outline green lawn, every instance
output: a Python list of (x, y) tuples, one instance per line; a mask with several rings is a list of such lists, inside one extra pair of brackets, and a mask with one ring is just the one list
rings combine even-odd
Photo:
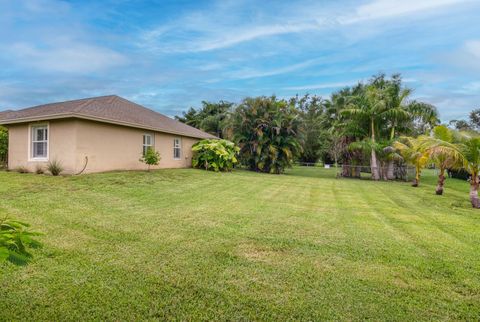
[(8, 215), (30, 222), (35, 230), (45, 233), (41, 240), (45, 247), (34, 251), (35, 259), (27, 267), (0, 263), (0, 320), (198, 320), (333, 320), (383, 319), (394, 320), (478, 320), (480, 316), (480, 210), (470, 209), (467, 182), (447, 179), (444, 197), (434, 195), (434, 176), (430, 173), (419, 188), (411, 188), (408, 183), (371, 182), (367, 180), (335, 179), (334, 169), (296, 168), (283, 175), (270, 175), (239, 171), (221, 174), (192, 169), (110, 173), (69, 177), (58, 177), (0, 172), (0, 216)]

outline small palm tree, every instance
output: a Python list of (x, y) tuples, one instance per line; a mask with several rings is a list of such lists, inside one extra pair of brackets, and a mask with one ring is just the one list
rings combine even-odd
[(471, 177), (470, 180), (470, 200), (473, 208), (480, 208), (480, 201), (478, 195), (479, 182), (480, 164), (480, 137), (471, 137), (467, 136), (463, 141), (462, 150), (463, 155), (465, 160), (464, 167), (469, 173)]
[(422, 138), (402, 137), (397, 141), (393, 143), (393, 147), (398, 151), (405, 161), (415, 167), (415, 178), (412, 184), (413, 187), (418, 187), (420, 182), (421, 172), (423, 168), (428, 164), (429, 156), (422, 145)]
[(445, 126), (436, 126), (433, 131), (433, 136), (425, 136), (419, 137), (421, 148), (427, 152), (431, 161), (433, 161), (439, 170), (439, 178), (437, 183), (436, 192), (437, 195), (442, 195), (445, 179), (445, 173), (446, 169), (459, 168), (463, 167), (464, 158), (460, 150), (461, 146), (458, 144), (453, 143), (453, 132)]

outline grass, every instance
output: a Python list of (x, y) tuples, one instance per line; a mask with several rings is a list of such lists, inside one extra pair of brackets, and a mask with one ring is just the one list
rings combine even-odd
[(0, 263), (0, 320), (276, 320), (360, 320), (478, 320), (480, 313), (480, 211), (470, 208), (467, 182), (447, 179), (444, 197), (434, 195), (435, 178), (428, 172), (420, 188), (411, 188), (408, 183), (369, 182), (365, 180), (335, 179), (333, 169), (296, 168), (283, 175), (269, 175), (240, 171), (224, 174), (189, 169), (97, 174), (74, 177), (60, 177), (0, 172), (0, 212), (31, 223), (34, 230), (44, 232), (42, 249), (36, 250), (33, 262), (26, 267)]

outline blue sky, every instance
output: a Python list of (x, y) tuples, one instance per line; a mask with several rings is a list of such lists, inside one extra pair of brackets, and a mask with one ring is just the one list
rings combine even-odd
[(331, 92), (380, 72), (402, 74), (407, 84), (415, 89), (413, 97), (437, 105), (443, 120), (466, 117), (469, 110), (480, 107), (480, 0), (451, 0), (275, 1), (121, 1), (0, 0), (0, 110), (21, 108), (44, 103), (101, 95), (116, 94), (171, 116), (191, 107), (199, 107), (202, 100), (228, 100), (236, 102), (247, 96), (272, 95), (283, 97), (309, 93), (328, 97)]

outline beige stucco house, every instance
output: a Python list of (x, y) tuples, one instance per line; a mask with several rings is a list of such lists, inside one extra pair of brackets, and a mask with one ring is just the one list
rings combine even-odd
[(0, 113), (0, 125), (8, 127), (9, 135), (8, 168), (13, 170), (19, 167), (25, 167), (32, 172), (39, 166), (45, 166), (50, 159), (59, 161), (67, 174), (102, 172), (114, 170), (142, 170), (147, 167), (139, 161), (144, 150), (151, 147), (160, 153), (161, 160), (157, 168), (182, 168), (191, 166), (192, 153), (191, 148), (194, 143), (202, 139), (216, 137), (189, 126), (149, 109), (117, 96), (105, 96), (36, 106), (20, 110)]

